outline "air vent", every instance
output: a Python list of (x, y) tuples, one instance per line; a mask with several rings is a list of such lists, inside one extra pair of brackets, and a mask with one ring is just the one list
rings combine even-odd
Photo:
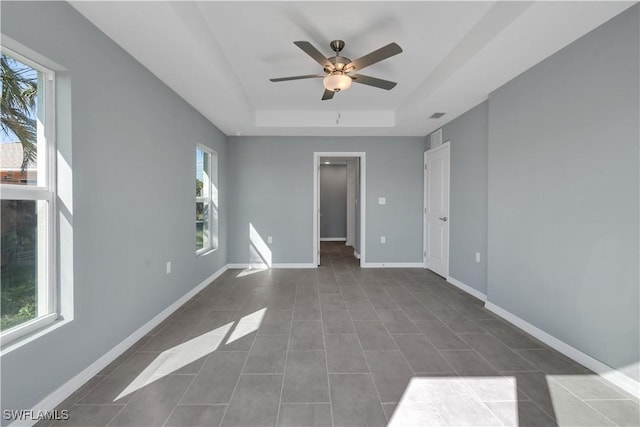
[(434, 148), (441, 145), (442, 143), (442, 129), (439, 129), (431, 134), (430, 137), (430, 148)]
[(435, 112), (437, 113), (433, 113), (430, 117), (432, 119), (436, 119), (440, 118), (446, 114), (447, 113), (441, 112)]

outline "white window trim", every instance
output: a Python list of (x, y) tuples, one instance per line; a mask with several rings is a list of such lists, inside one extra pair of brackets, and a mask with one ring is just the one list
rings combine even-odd
[[(46, 166), (45, 185), (28, 186), (28, 185), (0, 184), (2, 199), (47, 201), (47, 258), (45, 275), (46, 279), (46, 284), (38, 283), (38, 295), (44, 293), (47, 305), (45, 314), (0, 332), (0, 347), (8, 343), (53, 323), (59, 317), (58, 300), (57, 271), (58, 258), (56, 249), (57, 199), (57, 172), (56, 165), (57, 155), (55, 138), (56, 134), (55, 125), (56, 121), (55, 110), (55, 72), (15, 51), (0, 44), (1, 52), (38, 71), (43, 74), (45, 83), (44, 94), (45, 124), (44, 133), (46, 152)], [(40, 307), (40, 296), (35, 304)], [(38, 169), (42, 166), (39, 161)]]
[[(209, 234), (208, 245), (196, 250), (196, 256), (201, 256), (216, 251), (219, 245), (214, 246), (212, 245), (214, 231), (217, 235), (217, 224), (214, 224), (212, 215), (213, 213), (212, 206), (215, 202), (217, 206), (217, 200), (214, 200), (213, 187), (213, 179), (212, 175), (214, 160), (216, 164), (216, 176), (218, 172), (217, 161), (218, 161), (217, 152), (208, 147), (198, 143), (195, 150), (200, 150), (209, 155), (208, 169), (207, 173), (208, 179), (208, 184), (209, 188), (205, 190), (203, 180), (203, 194), (207, 194), (209, 196), (201, 197), (196, 197), (196, 203), (202, 202), (209, 204), (208, 214), (209, 216)], [(216, 191), (216, 195), (215, 199), (217, 199), (217, 189)]]

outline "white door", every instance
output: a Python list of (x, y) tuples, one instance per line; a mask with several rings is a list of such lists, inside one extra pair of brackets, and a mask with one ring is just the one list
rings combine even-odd
[(424, 177), (424, 259), (425, 267), (446, 278), (448, 274), (449, 264), (449, 188), (450, 154), (449, 142), (425, 152), (424, 157), (425, 170)]
[(320, 226), (321, 222), (320, 203), (320, 187), (321, 183), (320, 178), (320, 158), (318, 157), (316, 161), (316, 177), (317, 181), (316, 202), (317, 209), (316, 214), (316, 228), (317, 244), (316, 248), (317, 254), (317, 265), (319, 266), (321, 264), (320, 255), (321, 257), (320, 246)]

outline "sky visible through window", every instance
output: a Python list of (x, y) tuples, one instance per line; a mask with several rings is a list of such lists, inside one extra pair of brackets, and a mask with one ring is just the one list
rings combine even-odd
[[(5, 58), (9, 68), (19, 75), (29, 80), (36, 81), (38, 72), (34, 69), (4, 54), (1, 55)], [(7, 129), (7, 132), (0, 132), (0, 142), (5, 143), (18, 142), (18, 139), (14, 133)], [(36, 116), (36, 112), (35, 109), (30, 112), (30, 117), (35, 120)], [(0, 82), (0, 91), (1, 91), (3, 82)]]
[(196, 152), (196, 178), (201, 181), (203, 180), (203, 169), (204, 153), (201, 149), (197, 149)]

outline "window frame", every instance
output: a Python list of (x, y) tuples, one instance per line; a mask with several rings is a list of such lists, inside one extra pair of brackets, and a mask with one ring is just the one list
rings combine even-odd
[[(0, 52), (32, 68), (42, 74), (44, 87), (43, 93), (45, 98), (43, 104), (45, 125), (37, 130), (38, 157), (37, 166), (38, 172), (37, 185), (4, 184), (0, 182), (1, 200), (14, 200), (43, 201), (47, 202), (46, 217), (46, 255), (44, 276), (47, 283), (38, 283), (36, 305), (38, 313), (35, 318), (22, 323), (0, 332), (0, 345), (4, 346), (11, 341), (40, 329), (58, 319), (59, 315), (58, 298), (57, 268), (58, 260), (56, 247), (57, 237), (56, 227), (57, 221), (57, 159), (56, 138), (55, 90), (56, 82), (55, 71), (4, 45), (0, 44)], [(45, 150), (44, 156), (41, 152), (40, 138), (44, 139), (42, 146)], [(44, 185), (40, 185), (41, 172), (44, 181)], [(47, 313), (40, 314), (41, 310)], [(43, 293), (45, 298), (40, 298)]]
[[(198, 197), (196, 194), (195, 201), (197, 210), (197, 203), (203, 203), (208, 205), (208, 218), (209, 230), (208, 245), (198, 249), (196, 246), (196, 256), (204, 255), (217, 250), (219, 245), (214, 243), (213, 237), (217, 235), (217, 220), (214, 222), (212, 207), (215, 205), (216, 210), (218, 209), (217, 205), (218, 201), (217, 193), (217, 182), (215, 186), (213, 181), (217, 181), (218, 169), (218, 157), (217, 152), (202, 144), (196, 144), (196, 158), (198, 150), (202, 151), (204, 155), (209, 155), (208, 168), (206, 171), (203, 166), (203, 175), (207, 175), (207, 180), (203, 179), (203, 188), (202, 190), (203, 196)], [(198, 170), (197, 159), (196, 161), (196, 180)], [(215, 172), (215, 178), (213, 175)]]

